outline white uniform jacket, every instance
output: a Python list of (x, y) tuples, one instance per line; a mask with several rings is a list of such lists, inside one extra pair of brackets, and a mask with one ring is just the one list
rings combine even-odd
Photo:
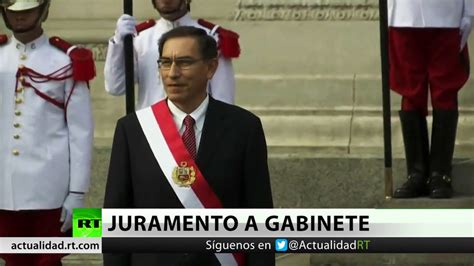
[(462, 17), (470, 16), (474, 16), (474, 0), (388, 0), (388, 22), (389, 26), (397, 27), (434, 28), (459, 28)]
[[(90, 95), (86, 82), (77, 82), (66, 111), (42, 98), (30, 87), (25, 87), (19, 84), (15, 92), (17, 71), (23, 66), (45, 75), (52, 73), (71, 63), (70, 59), (66, 54), (50, 44), (46, 35), (42, 36), (26, 45), (13, 38), (0, 47), (0, 187), (0, 209), (9, 210), (50, 209), (61, 207), (69, 190), (83, 192), (88, 191), (91, 167), (91, 157), (93, 137), (93, 125)], [(73, 86), (72, 77), (59, 81), (50, 81), (39, 83), (32, 76), (23, 78), (40, 92), (58, 102), (64, 103)]]
[[(156, 21), (154, 26), (141, 32), (134, 39), (135, 59), (135, 80), (138, 85), (138, 100), (136, 108), (138, 110), (149, 106), (166, 97), (161, 79), (159, 75), (157, 61), (159, 59), (158, 48), (158, 42), (162, 35), (172, 29), (179, 26), (194, 26), (205, 30), (210, 33), (209, 29), (199, 25), (197, 21), (191, 18), (189, 13), (175, 21), (171, 22), (162, 18)], [(104, 72), (105, 84), (105, 88), (107, 92), (113, 95), (121, 95), (125, 94), (125, 78), (124, 51), (123, 42), (119, 43), (115, 43), (112, 37), (109, 42)], [(209, 85), (208, 90), (213, 98), (232, 104), (234, 103), (235, 89), (235, 81), (232, 60), (219, 55), (219, 66), (214, 76)], [(212, 35), (218, 42), (218, 33)]]

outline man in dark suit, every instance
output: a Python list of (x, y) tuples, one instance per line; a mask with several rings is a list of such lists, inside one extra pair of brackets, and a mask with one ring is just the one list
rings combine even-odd
[[(178, 27), (164, 34), (159, 44), (159, 69), (168, 98), (149, 107), (120, 119), (117, 124), (114, 139), (104, 204), (106, 208), (273, 208), (268, 168), (266, 144), (263, 129), (259, 118), (244, 109), (218, 101), (209, 96), (206, 91), (207, 84), (215, 72), (218, 64), (217, 45), (213, 38), (208, 36), (205, 31), (192, 27)], [(212, 253), (178, 254), (161, 254), (104, 254), (104, 265), (227, 265), (228, 260)], [(233, 260), (230, 253), (232, 265), (274, 265), (274, 254), (241, 254)]]

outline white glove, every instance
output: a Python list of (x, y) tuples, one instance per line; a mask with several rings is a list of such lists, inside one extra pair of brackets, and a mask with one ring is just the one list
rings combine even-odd
[(117, 21), (115, 33), (114, 38), (113, 38), (115, 43), (121, 43), (125, 36), (130, 35), (130, 34), (135, 35), (137, 34), (136, 29), (136, 19), (132, 16), (125, 14), (123, 14)]
[(469, 17), (463, 17), (461, 21), (460, 28), (461, 39), (460, 46), (460, 50), (462, 50), (466, 44), (468, 40), (469, 35), (472, 28), (472, 18), (468, 16)]
[(63, 223), (61, 228), (61, 232), (65, 232), (71, 228), (72, 226), (72, 213), (74, 208), (83, 208), (84, 206), (84, 194), (74, 193), (69, 193), (66, 198), (63, 204), (62, 209), (60, 221), (61, 222)]

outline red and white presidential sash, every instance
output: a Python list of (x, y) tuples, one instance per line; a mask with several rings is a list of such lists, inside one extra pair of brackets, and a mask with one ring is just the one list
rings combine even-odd
[[(185, 208), (222, 208), (222, 204), (217, 196), (204, 177), (193, 159), (187, 150), (182, 140), (168, 107), (166, 99), (136, 112), (137, 117), (145, 136), (156, 159), (168, 182)], [(193, 167), (194, 182), (188, 187), (184, 187), (176, 183), (173, 179), (173, 173), (178, 167), (184, 164), (189, 168)], [(223, 253), (215, 253), (216, 256), (222, 265), (244, 265), (244, 255), (240, 253), (227, 254)]]

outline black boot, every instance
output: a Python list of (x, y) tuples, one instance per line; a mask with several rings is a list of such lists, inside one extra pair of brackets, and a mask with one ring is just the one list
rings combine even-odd
[(395, 190), (394, 194), (394, 198), (410, 198), (428, 195), (428, 191), (427, 182), (429, 170), (429, 147), (428, 132), (426, 118), (420, 111), (400, 111), (399, 113), (402, 129), (406, 159), (408, 179), (401, 187)]
[(458, 118), (458, 110), (433, 110), (433, 119), (432, 138), (430, 159), (432, 168), (429, 182), (430, 198), (451, 198), (453, 193), (451, 183), (451, 176), (452, 162), (455, 145), (456, 134)]

